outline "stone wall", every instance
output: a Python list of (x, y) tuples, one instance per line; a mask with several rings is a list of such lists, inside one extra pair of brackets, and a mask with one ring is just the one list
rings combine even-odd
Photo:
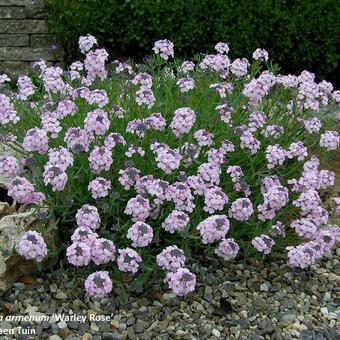
[(0, 0), (0, 74), (5, 73), (13, 77), (26, 72), (34, 61), (41, 59), (52, 62), (58, 59), (55, 53), (51, 48), (52, 38), (48, 31), (46, 23), (46, 16), (43, 6), (43, 0)]

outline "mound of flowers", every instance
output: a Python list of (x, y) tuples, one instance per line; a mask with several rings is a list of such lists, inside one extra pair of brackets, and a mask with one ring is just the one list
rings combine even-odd
[[(82, 272), (88, 274), (84, 287), (90, 296), (100, 298), (108, 294), (124, 275), (129, 274), (139, 283), (144, 282), (159, 269), (164, 272), (164, 281), (175, 294), (182, 297), (195, 290), (196, 280), (191, 264), (205, 257), (219, 257), (222, 261), (237, 261), (238, 256), (286, 252), (290, 266), (305, 268), (319, 260), (340, 241), (339, 227), (328, 223), (329, 214), (322, 201), (323, 194), (334, 185), (335, 173), (320, 168), (320, 162), (339, 148), (340, 138), (335, 125), (339, 109), (340, 91), (334, 91), (331, 83), (324, 81), (317, 83), (314, 74), (304, 70), (299, 76), (275, 74), (266, 50), (257, 49), (249, 62), (245, 57), (232, 60), (228, 57), (229, 47), (225, 42), (216, 44), (216, 53), (183, 62), (174, 59), (174, 46), (168, 39), (155, 42), (152, 57), (145, 58), (143, 65), (110, 60), (106, 51), (97, 47), (97, 40), (89, 35), (79, 38), (79, 46), (85, 60), (73, 62), (67, 71), (40, 61), (35, 64), (36, 77), (19, 76), (17, 93), (3, 91), (0, 95), (0, 129), (3, 142), (24, 156), (24, 164), (13, 156), (5, 155), (0, 158), (0, 174), (13, 178), (8, 187), (8, 194), (20, 204), (34, 206), (38, 214), (41, 207), (48, 207), (58, 219), (58, 229), (61, 241), (59, 254), (50, 254), (44, 240), (44, 231), (23, 233), (17, 252), (26, 258), (41, 261), (46, 257), (63, 256), (70, 265), (83, 268)], [(340, 198), (334, 198), (335, 212), (339, 213)], [(2, 74), (0, 80), (4, 89), (9, 78)]]

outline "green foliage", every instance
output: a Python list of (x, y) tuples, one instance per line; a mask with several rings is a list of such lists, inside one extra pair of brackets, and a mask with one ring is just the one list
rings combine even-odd
[(150, 52), (154, 41), (165, 38), (172, 40), (175, 45), (176, 56), (191, 57), (198, 52), (212, 52), (215, 44), (220, 41), (228, 42), (231, 47), (231, 57), (245, 56), (250, 58), (253, 51), (259, 47), (267, 49), (273, 61), (281, 65), (284, 73), (296, 73), (306, 69), (315, 72), (319, 80), (326, 79), (338, 85), (340, 80), (337, 71), (339, 56), (336, 49), (340, 44), (339, 21), (340, 7), (337, 0), (303, 0), (295, 1), (279, 0), (275, 1), (265, 0), (167, 0), (127, 0), (123, 1), (111, 0), (100, 1), (94, 0), (45, 0), (50, 26), (55, 33), (58, 41), (65, 51), (65, 61), (69, 63), (79, 57), (77, 44), (78, 36), (90, 33), (96, 37), (100, 46), (105, 46), (112, 58), (132, 57), (138, 60)]

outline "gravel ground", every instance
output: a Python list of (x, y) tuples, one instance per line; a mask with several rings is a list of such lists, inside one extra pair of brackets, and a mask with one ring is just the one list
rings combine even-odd
[[(131, 294), (128, 304), (123, 302), (117, 289), (109, 297), (98, 301), (90, 300), (85, 296), (82, 288), (67, 288), (71, 278), (60, 271), (37, 279), (37, 284), (32, 285), (19, 282), (14, 285), (13, 289), (0, 299), (3, 319), (0, 323), (0, 330), (19, 333), (19, 325), (21, 334), (0, 336), (1, 339), (65, 339), (70, 340), (81, 339), (85, 340), (116, 339), (251, 339), (340, 339), (340, 333), (336, 333), (340, 328), (340, 248), (336, 253), (330, 255), (322, 262), (312, 267), (309, 271), (291, 270), (281, 261), (266, 263), (256, 261), (239, 263), (229, 263), (225, 268), (216, 270), (216, 266), (203, 268), (206, 282), (199, 284), (196, 292), (185, 298), (177, 298), (163, 286), (154, 286), (153, 290)], [(6, 321), (5, 315), (24, 315), (33, 316), (36, 321)], [(56, 313), (81, 318), (86, 316), (86, 320), (59, 321), (50, 316)], [(108, 315), (108, 320), (104, 321), (93, 319)], [(50, 320), (37, 320), (38, 317), (46, 317)], [(24, 335), (25, 330), (35, 335)]]

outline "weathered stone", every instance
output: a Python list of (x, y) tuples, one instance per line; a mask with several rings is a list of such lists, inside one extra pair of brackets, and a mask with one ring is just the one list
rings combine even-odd
[(35, 47), (37, 48), (25, 47), (20, 48), (10, 47), (0, 47), (0, 60), (5, 61), (30, 61), (42, 59), (52, 61), (56, 59), (54, 52), (48, 48), (41, 48)]
[(37, 20), (26, 19), (22, 20), (4, 20), (0, 21), (0, 32), (3, 33), (48, 33), (47, 25), (46, 24), (45, 20)]
[(31, 34), (30, 37), (29, 42), (30, 40), (30, 46), (33, 47), (50, 47), (53, 42), (54, 42), (53, 35), (49, 34)]
[(27, 34), (0, 34), (0, 47), (25, 47), (29, 46), (29, 35)]
[(44, 5), (43, 0), (26, 0), (25, 3), (26, 7), (25, 8), (25, 13), (27, 18), (38, 19), (47, 17), (47, 15), (44, 9)]
[(9, 75), (10, 75), (11, 78), (16, 79), (19, 75), (27, 73), (31, 65), (27, 62), (19, 61), (2, 61), (4, 62), (0, 62), (0, 72), (3, 72)]
[(37, 266), (35, 262), (26, 260), (17, 254), (13, 252), (13, 248), (17, 245), (21, 235), (25, 230), (34, 229), (34, 225), (36, 221), (32, 211), (22, 213), (18, 213), (2, 217), (0, 221), (0, 250), (1, 248), (0, 257), (0, 295), (4, 293), (20, 276), (31, 274), (37, 271)]
[(0, 7), (0, 19), (21, 19), (25, 18), (25, 7), (17, 7), (7, 6), (5, 7)]
[(0, 0), (0, 6), (25, 6), (25, 3), (28, 1), (22, 0)]

